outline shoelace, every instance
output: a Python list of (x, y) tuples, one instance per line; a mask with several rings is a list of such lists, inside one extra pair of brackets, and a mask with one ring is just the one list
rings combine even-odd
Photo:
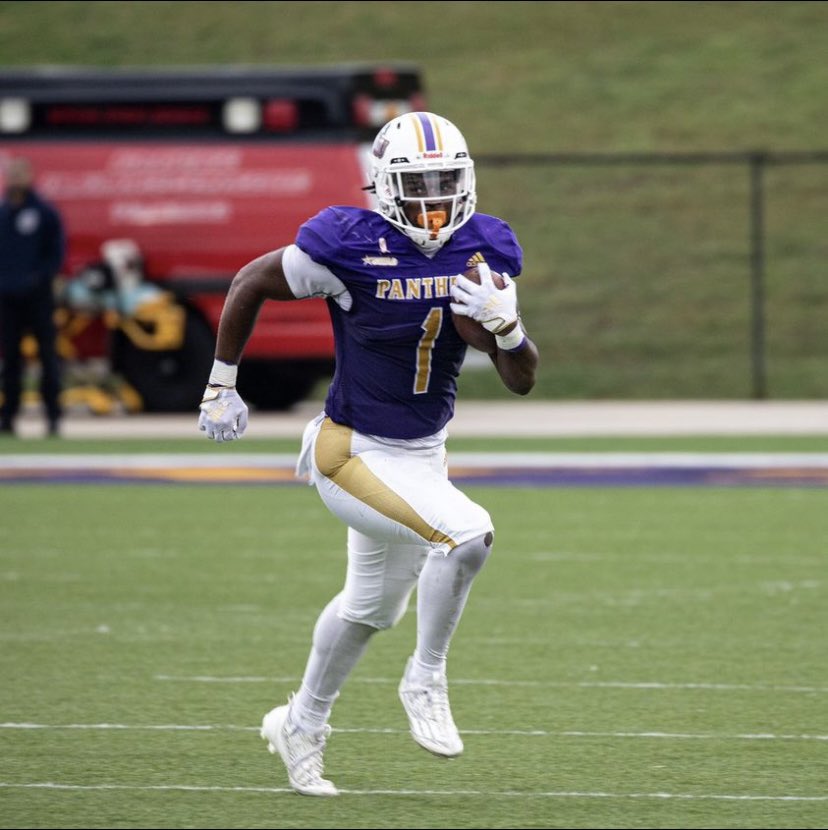
[(314, 734), (302, 732), (295, 728), (291, 736), (294, 741), (298, 735), (301, 740), (297, 754), (292, 760), (293, 769), (305, 773), (314, 779), (323, 777), (323, 752), (331, 732), (331, 725), (327, 725), (321, 732)]
[(447, 722), (451, 720), (451, 716), (447, 690), (447, 685), (438, 681), (432, 684), (424, 684), (408, 690), (425, 696), (421, 705), (422, 713), (428, 719), (440, 722)]
[(433, 710), (438, 720), (446, 722), (451, 720), (450, 708), (448, 699), (447, 688), (441, 685), (426, 689)]

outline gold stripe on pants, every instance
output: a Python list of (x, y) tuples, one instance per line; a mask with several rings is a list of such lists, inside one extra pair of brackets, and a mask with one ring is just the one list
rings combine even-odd
[(457, 545), (449, 536), (432, 527), (400, 496), (379, 479), (358, 456), (351, 456), (352, 429), (326, 418), (322, 424), (315, 444), (315, 463), (320, 472), (343, 490), (388, 518), (410, 529), (427, 541), (436, 544), (447, 544), (451, 549)]

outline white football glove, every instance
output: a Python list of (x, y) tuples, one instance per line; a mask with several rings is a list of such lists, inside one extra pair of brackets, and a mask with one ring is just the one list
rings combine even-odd
[(234, 387), (217, 387), (207, 386), (201, 403), (198, 424), (200, 430), (205, 431), (208, 438), (213, 439), (218, 443), (237, 439), (242, 437), (248, 425), (248, 408), (236, 391)]
[(497, 335), (518, 320), (516, 288), (513, 281), (506, 272), (502, 274), (505, 285), (501, 290), (494, 284), (489, 266), (485, 263), (480, 263), (477, 268), (481, 278), (480, 285), (462, 275), (458, 275), (450, 293), (455, 301), (449, 305), (455, 314), (469, 317), (481, 323), (484, 328)]

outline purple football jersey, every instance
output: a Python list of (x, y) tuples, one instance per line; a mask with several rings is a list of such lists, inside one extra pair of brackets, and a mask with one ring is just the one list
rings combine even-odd
[(328, 299), (335, 340), (336, 368), (324, 407), (329, 417), (360, 432), (390, 438), (410, 439), (432, 435), (444, 427), (453, 416), (457, 377), (467, 348), (453, 326), (450, 307), (450, 279), (483, 260), (496, 272), (517, 276), (522, 268), (522, 251), (510, 227), (500, 219), (476, 213), (432, 259), (423, 255), (407, 237), (374, 211), (348, 206), (327, 208), (301, 226), (295, 243), (314, 260), (330, 269), (346, 286), (354, 301), (348, 313)]

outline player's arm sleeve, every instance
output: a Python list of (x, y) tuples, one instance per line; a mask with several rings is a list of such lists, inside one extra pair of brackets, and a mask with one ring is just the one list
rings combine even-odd
[(487, 261), (494, 270), (507, 273), (512, 277), (516, 277), (522, 272), (523, 264), (523, 251), (511, 227), (503, 220), (493, 217), (485, 217), (484, 229)]
[(500, 254), (505, 260), (507, 266), (505, 269), (510, 276), (515, 277), (521, 274), (523, 266), (523, 251), (514, 233), (509, 225), (504, 222), (503, 233), (500, 248)]
[(283, 249), (282, 266), (285, 278), (295, 298), (321, 297), (334, 299), (345, 311), (350, 310), (351, 298), (344, 283), (327, 267), (315, 261), (296, 244), (292, 244)]

